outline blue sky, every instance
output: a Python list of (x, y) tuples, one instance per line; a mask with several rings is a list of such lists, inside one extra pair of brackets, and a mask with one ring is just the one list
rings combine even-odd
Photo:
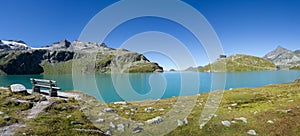
[[(225, 54), (229, 55), (238, 53), (262, 56), (279, 45), (293, 50), (300, 49), (299, 42), (300, 44), (300, 3), (296, 0), (184, 0), (204, 15), (216, 32), (222, 44)], [(17, 39), (22, 40), (34, 47), (51, 44), (62, 39), (67, 39), (71, 41), (76, 40), (87, 23), (101, 10), (117, 1), (111, 0), (45, 0), (41, 1), (35, 0), (1, 0), (0, 17), (1, 15), (0, 28), (0, 39)], [(122, 42), (135, 34), (145, 31), (160, 31), (174, 35), (187, 45), (189, 50), (198, 58), (197, 65), (203, 65), (207, 63), (207, 58), (205, 58), (205, 53), (202, 47), (188, 31), (176, 23), (160, 18), (149, 17), (135, 19), (125, 23), (115, 29), (105, 41), (107, 45), (115, 48), (119, 47)], [(176, 67), (167, 59), (160, 55), (148, 53), (147, 56), (150, 60), (157, 61), (167, 69)]]

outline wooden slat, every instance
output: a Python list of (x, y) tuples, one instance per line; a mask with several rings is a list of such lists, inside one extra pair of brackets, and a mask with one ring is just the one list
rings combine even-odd
[[(48, 85), (35, 84), (35, 86), (46, 88), (52, 88)], [(61, 90), (61, 88), (52, 86), (53, 89), (57, 90)]]
[(40, 79), (38, 79), (30, 78), (31, 81), (40, 82), (50, 83), (51, 82), (55, 84), (56, 84), (56, 81), (52, 80)]

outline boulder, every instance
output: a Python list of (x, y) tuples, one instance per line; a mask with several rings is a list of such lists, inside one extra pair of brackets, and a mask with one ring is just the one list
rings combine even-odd
[(186, 117), (185, 117), (183, 121), (185, 124), (188, 124), (188, 121)]
[(116, 112), (114, 109), (110, 108), (105, 108), (104, 111), (107, 112), (113, 113)]
[(120, 102), (114, 102), (115, 105), (126, 105), (126, 102), (122, 101), (118, 101)]
[(271, 124), (275, 124), (274, 123), (272, 120), (268, 120), (267, 123)]
[(26, 87), (24, 85), (20, 84), (13, 84), (11, 85), (10, 86), (11, 90), (13, 93), (26, 92), (27, 92)]
[(6, 121), (8, 121), (12, 118), (9, 116), (4, 116), (3, 119)]
[(116, 126), (112, 123), (114, 122), (110, 122), (110, 127), (114, 128), (115, 130)]
[(235, 120), (245, 122), (243, 123), (247, 123), (247, 119), (243, 117), (239, 117), (241, 118), (235, 118)]
[(146, 123), (149, 124), (158, 124), (162, 122), (163, 120), (163, 118), (159, 116), (157, 117), (156, 117), (152, 119), (147, 120)]
[(247, 133), (250, 135), (257, 135), (255, 130), (249, 130)]
[(117, 130), (120, 131), (124, 131), (125, 127), (123, 124), (118, 124), (117, 126)]
[(145, 108), (144, 111), (148, 113), (156, 111), (157, 110), (152, 107), (147, 107), (149, 108)]
[(98, 123), (102, 123), (106, 121), (105, 120), (101, 118), (98, 119), (94, 122)]
[(177, 120), (177, 122), (178, 126), (182, 126), (183, 124), (184, 123), (180, 120)]
[(231, 124), (230, 121), (226, 120), (225, 121), (221, 121), (222, 125), (227, 126), (225, 127), (230, 127)]
[(133, 133), (139, 133), (144, 129), (139, 127), (139, 126), (137, 126), (133, 128)]
[(104, 134), (107, 135), (112, 135), (112, 134), (111, 130), (107, 130), (107, 132), (106, 130)]

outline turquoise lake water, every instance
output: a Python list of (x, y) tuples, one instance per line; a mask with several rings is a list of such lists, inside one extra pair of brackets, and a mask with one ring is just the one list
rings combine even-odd
[(231, 88), (259, 87), (264, 85), (291, 82), (300, 77), (300, 71), (294, 70), (296, 71), (270, 71), (248, 72), (232, 72), (226, 73), (226, 78), (224, 77), (225, 73), (216, 73), (178, 72), (152, 73), (126, 74), (107, 74), (85, 75), (70, 75), (72, 74), (64, 75), (12, 75), (0, 76), (0, 86), (9, 86), (10, 84), (19, 83), (24, 84), (27, 88), (31, 88), (30, 78), (52, 79), (57, 81), (58, 86), (65, 90), (81, 90), (97, 98), (106, 102), (110, 102), (124, 100), (128, 101), (133, 100), (158, 99), (167, 98), (174, 96), (187, 95), (193, 95), (198, 93), (207, 92), (215, 89), (211, 85), (212, 78), (216, 79), (218, 88), (223, 86), (218, 84), (223, 82), (222, 76), (226, 80), (225, 89), (227, 90)]

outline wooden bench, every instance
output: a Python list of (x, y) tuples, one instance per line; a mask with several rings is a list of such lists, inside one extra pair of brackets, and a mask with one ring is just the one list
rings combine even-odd
[(57, 91), (60, 90), (61, 90), (61, 88), (56, 86), (56, 81), (52, 80), (38, 79), (30, 78), (32, 85), (33, 94), (34, 93), (40, 93), (40, 88), (49, 88), (49, 93), (50, 97), (57, 97)]

